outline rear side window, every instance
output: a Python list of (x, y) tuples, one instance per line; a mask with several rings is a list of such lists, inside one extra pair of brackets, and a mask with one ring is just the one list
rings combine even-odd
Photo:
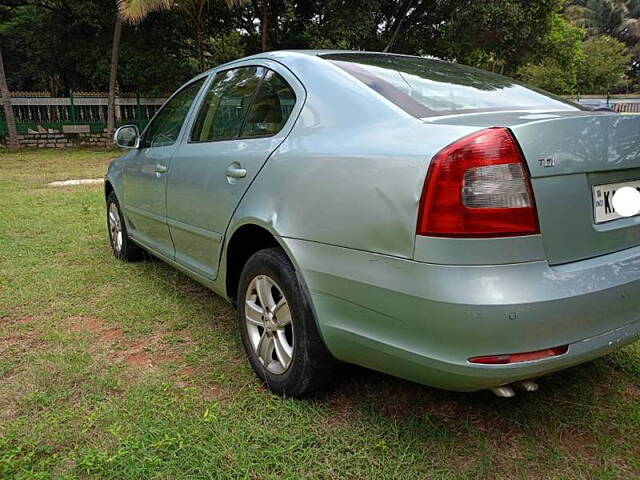
[(221, 72), (216, 75), (212, 82), (196, 119), (191, 136), (191, 141), (198, 142), (221, 140), (237, 138), (240, 134), (245, 116), (250, 107), (265, 71), (264, 67), (242, 67)]
[(340, 53), (323, 55), (322, 58), (330, 61), (370, 87), (384, 97), (415, 117), (420, 118), (438, 115), (515, 110), (560, 110), (579, 111), (581, 107), (547, 93), (535, 90), (508, 78), (478, 69), (433, 59), (383, 54)]
[(296, 101), (296, 97), (294, 91), (280, 75), (273, 71), (267, 70), (254, 101), (247, 115), (241, 137), (252, 137), (269, 136), (274, 135), (280, 131), (289, 117)]

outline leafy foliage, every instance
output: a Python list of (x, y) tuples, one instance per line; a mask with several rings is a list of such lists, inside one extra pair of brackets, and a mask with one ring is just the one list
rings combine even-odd
[(579, 89), (584, 92), (606, 93), (624, 84), (626, 71), (631, 57), (623, 43), (609, 36), (601, 35), (591, 38), (584, 43), (584, 59), (579, 65)]
[[(617, 55), (615, 61), (609, 61), (610, 66), (619, 68), (613, 76), (617, 77), (621, 72), (622, 59), (627, 58), (626, 72), (627, 80), (595, 85), (591, 82), (583, 83), (582, 87), (590, 91), (599, 91), (612, 88), (616, 91), (638, 89), (640, 85), (640, 0), (573, 0), (566, 3), (564, 10), (564, 16), (572, 23), (586, 28), (589, 38), (604, 35), (614, 38), (627, 45), (627, 51), (622, 51), (610, 44), (608, 48), (604, 48), (604, 40), (599, 40), (597, 49), (593, 44), (589, 51), (589, 55), (598, 55), (604, 52)], [(595, 63), (608, 63), (607, 59), (594, 59)]]
[(537, 62), (523, 66), (519, 71), (519, 76), (525, 81), (540, 88), (560, 94), (571, 94), (576, 93), (578, 82), (578, 73), (579, 67), (584, 61), (585, 54), (583, 44), (585, 32), (582, 28), (573, 26), (562, 17), (556, 14), (552, 21), (552, 28), (542, 46), (543, 57)]
[[(67, 94), (69, 90), (80, 91), (105, 91), (108, 83), (111, 44), (116, 8), (115, 2), (108, 0), (51, 0), (49, 8), (43, 8), (30, 3), (13, 9), (0, 26), (0, 41), (6, 51), (5, 66), (11, 90), (47, 90), (54, 94)], [(149, 93), (164, 93), (174, 90), (176, 85), (193, 75), (196, 71), (192, 51), (183, 39), (189, 37), (189, 27), (183, 16), (173, 11), (155, 13), (139, 25), (126, 28), (124, 32), (121, 59), (120, 91), (139, 91)]]
[(519, 73), (524, 80), (536, 86), (561, 94), (583, 94), (592, 93), (605, 94), (629, 91), (640, 76), (640, 0), (627, 1), (615, 0), (581, 0), (567, 3), (564, 8), (563, 15), (556, 15), (553, 26), (545, 42), (543, 53), (540, 58), (521, 67)]
[[(127, 3), (148, 14), (142, 23), (124, 26), (118, 79), (120, 91), (165, 94), (199, 71), (242, 56), (259, 52), (265, 42), (270, 50), (286, 48), (312, 48), (382, 50), (393, 40), (392, 52), (436, 56), (517, 77), (559, 94), (624, 90), (640, 80), (640, 0), (574, 0), (561, 4), (560, 0), (316, 0), (300, 2), (285, 0), (181, 0), (171, 3), (171, 9), (159, 11), (148, 10), (150, 5), (169, 5), (165, 0), (132, 0)], [(69, 91), (105, 90), (107, 86), (113, 25), (117, 9), (115, 0), (4, 0), (0, 9), (0, 36), (10, 89), (16, 90), (47, 90), (54, 94), (65, 94)], [(587, 80), (579, 81), (579, 77), (590, 67), (598, 67), (615, 68), (611, 76), (589, 75)], [(624, 44), (627, 50), (621, 50), (618, 44), (589, 40), (606, 34)], [(600, 55), (615, 55), (605, 60)], [(626, 73), (629, 79), (619, 80)]]
[(502, 73), (513, 74), (522, 63), (536, 54), (543, 46), (553, 27), (554, 12), (559, 8), (557, 0), (539, 0), (534, 2), (525, 0), (510, 0), (501, 2), (489, 1), (460, 2), (452, 13), (451, 20), (444, 27), (445, 39), (450, 55), (464, 63), (468, 63)]
[(131, 23), (135, 24), (139, 23), (147, 17), (151, 12), (169, 9), (172, 3), (170, 0), (116, 0), (117, 6), (120, 14), (123, 18)]

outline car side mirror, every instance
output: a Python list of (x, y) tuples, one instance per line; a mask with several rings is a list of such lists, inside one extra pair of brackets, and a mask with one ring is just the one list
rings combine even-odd
[(140, 133), (138, 127), (135, 125), (127, 125), (121, 127), (117, 129), (114, 135), (114, 141), (117, 146), (121, 148), (130, 149), (135, 149), (139, 147), (140, 139)]

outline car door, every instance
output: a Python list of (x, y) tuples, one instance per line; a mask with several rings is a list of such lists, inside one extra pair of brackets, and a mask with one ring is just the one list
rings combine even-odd
[(266, 62), (260, 65), (246, 65), (218, 71), (211, 81), (197, 114), (193, 119), (190, 134), (185, 136), (175, 154), (167, 185), (167, 220), (176, 250), (176, 260), (195, 272), (211, 279), (216, 279), (222, 239), (228, 223), (239, 201), (269, 156), (286, 137), (294, 122), (304, 98), (304, 89), (290, 72), (276, 62)]
[(170, 161), (175, 150), (188, 113), (205, 81), (204, 77), (192, 82), (182, 88), (169, 99), (149, 124), (142, 136), (140, 146), (127, 160), (123, 175), (123, 200), (129, 233), (137, 241), (166, 256), (173, 257), (174, 248), (166, 221), (166, 175), (170, 166)]

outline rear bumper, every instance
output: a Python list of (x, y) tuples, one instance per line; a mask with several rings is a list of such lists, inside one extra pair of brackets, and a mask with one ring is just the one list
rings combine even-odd
[[(437, 387), (462, 391), (478, 390), (551, 373), (598, 357), (640, 338), (640, 247), (554, 269), (545, 262), (491, 266), (450, 266), (429, 264), (298, 240), (283, 239), (305, 280), (313, 301), (319, 328), (328, 347), (338, 359)], [(520, 364), (483, 366), (468, 363), (468, 359), (476, 356), (533, 351), (568, 344), (569, 351), (562, 356)]]

